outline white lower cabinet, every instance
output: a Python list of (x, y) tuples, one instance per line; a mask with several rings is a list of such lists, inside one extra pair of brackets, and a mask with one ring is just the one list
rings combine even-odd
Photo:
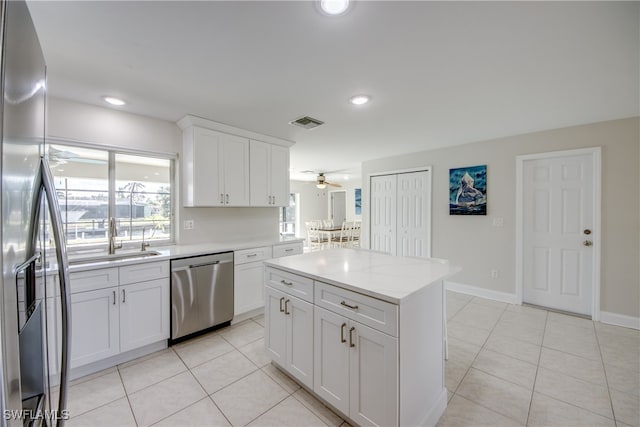
[(396, 338), (320, 307), (315, 306), (315, 315), (314, 392), (359, 424), (387, 426), (397, 424), (398, 416), (398, 342)]
[[(138, 348), (168, 339), (170, 331), (169, 303), (170, 291), (170, 277), (156, 278), (169, 272), (168, 261), (159, 271), (160, 263), (150, 263), (145, 266), (158, 271), (147, 274), (147, 280), (134, 283), (119, 284), (118, 276), (124, 282), (130, 281), (129, 273), (139, 267), (131, 266), (120, 267), (120, 275), (117, 268), (103, 269), (70, 274), (71, 287), (71, 347), (70, 364), (72, 369), (95, 362)], [(88, 290), (89, 282), (85, 283), (90, 277), (108, 277), (109, 281), (98, 281), (96, 286), (113, 285), (99, 289)]]
[(120, 327), (120, 352), (126, 351), (169, 338), (169, 312), (166, 308), (169, 304), (170, 285), (168, 277), (124, 286), (120, 286), (120, 305), (119, 309)]
[(118, 287), (102, 289), (78, 293), (71, 295), (71, 317), (72, 321), (71, 338), (71, 353), (70, 364), (72, 368), (107, 358), (119, 354), (119, 308), (117, 299)]
[(266, 301), (265, 314), (265, 347), (268, 355), (302, 384), (313, 390), (313, 325), (314, 317), (312, 304), (285, 293), (265, 286)]

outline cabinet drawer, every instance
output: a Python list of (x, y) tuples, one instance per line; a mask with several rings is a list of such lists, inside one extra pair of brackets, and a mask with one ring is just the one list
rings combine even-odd
[(235, 265), (244, 264), (250, 262), (260, 261), (272, 258), (272, 249), (269, 245), (268, 246), (255, 248), (236, 251), (234, 253), (234, 261)]
[(70, 293), (76, 293), (105, 288), (114, 286), (118, 286), (118, 270), (117, 266), (112, 268), (100, 269), (77, 272), (71, 272), (69, 275), (70, 283)]
[(294, 242), (296, 243), (281, 244), (273, 246), (273, 258), (277, 258), (287, 256), (298, 254), (303, 254), (303, 242)]
[(271, 287), (286, 293), (297, 297), (305, 301), (313, 303), (313, 280), (308, 278), (287, 272), (269, 267), (265, 268), (265, 284)]
[(169, 277), (169, 261), (162, 261), (158, 262), (153, 262), (137, 264), (120, 267), (120, 284), (122, 285), (132, 283), (152, 280)]
[(398, 306), (384, 301), (321, 282), (315, 281), (315, 304), (376, 329), (380, 331), (396, 337), (398, 336)]

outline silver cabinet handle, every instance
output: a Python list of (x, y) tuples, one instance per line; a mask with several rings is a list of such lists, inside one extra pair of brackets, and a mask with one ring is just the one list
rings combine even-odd
[(354, 310), (358, 310), (358, 306), (356, 305), (354, 306), (350, 305), (344, 301), (340, 301), (342, 302), (340, 304), (346, 307)]
[(116, 292), (114, 289), (113, 294), (113, 305), (116, 305)]
[(288, 298), (285, 302), (285, 315), (289, 315), (291, 314), (288, 310), (288, 304), (290, 301)]
[(294, 250), (293, 248), (289, 248), (284, 250), (286, 251), (284, 252), (290, 252)]
[(355, 347), (355, 343), (353, 342), (352, 333), (355, 329), (355, 327), (351, 327), (349, 331), (349, 346), (351, 347)]
[(280, 312), (284, 312), (286, 310), (284, 310), (282, 305), (285, 299), (284, 297), (281, 297), (279, 301), (279, 310)]
[(122, 292), (122, 303), (125, 303), (126, 302), (126, 298), (125, 289), (123, 289)]
[(346, 343), (347, 341), (344, 337), (344, 329), (346, 328), (347, 324), (348, 323), (343, 323), (341, 326), (341, 334), (340, 332), (341, 343)]
[(222, 192), (220, 195), (220, 203), (223, 204), (224, 204), (224, 195)]
[(229, 204), (229, 194), (226, 194), (226, 204)]
[(257, 256), (257, 254), (253, 253), (255, 254), (249, 254), (248, 253), (247, 258), (252, 258)]
[(288, 282), (284, 280), (282, 280), (279, 282), (287, 286), (293, 286), (293, 283), (292, 282)]
[(274, 196), (272, 196), (272, 204), (275, 205), (276, 203), (276, 197)]

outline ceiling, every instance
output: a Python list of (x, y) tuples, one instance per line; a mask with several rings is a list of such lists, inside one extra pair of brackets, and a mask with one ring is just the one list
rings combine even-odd
[[(636, 2), (442, 2), (359, 1), (343, 16), (329, 17), (319, 13), (316, 3), (308, 1), (196, 1), (93, 1), (28, 1), (48, 66), (49, 95), (105, 106), (102, 95), (120, 96), (129, 103), (120, 110), (173, 121), (189, 114), (297, 142), (291, 150), (292, 178), (316, 179), (299, 171), (346, 171), (326, 175), (335, 182), (350, 174), (359, 174), (360, 162), (371, 159), (547, 129), (639, 115), (640, 4)], [(327, 123), (309, 131), (287, 123), (305, 114)], [(371, 103), (358, 107), (347, 103), (350, 96), (362, 93), (372, 96)]]

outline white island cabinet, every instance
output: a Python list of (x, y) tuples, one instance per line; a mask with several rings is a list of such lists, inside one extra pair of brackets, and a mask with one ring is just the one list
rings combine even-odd
[(401, 426), (434, 426), (446, 408), (447, 392), (444, 383), (443, 309), (444, 297), (443, 280), (460, 270), (441, 260), (396, 257), (362, 250), (336, 249), (265, 261), (265, 292), (269, 296), (265, 309), (265, 351), (275, 364), (356, 425)]

